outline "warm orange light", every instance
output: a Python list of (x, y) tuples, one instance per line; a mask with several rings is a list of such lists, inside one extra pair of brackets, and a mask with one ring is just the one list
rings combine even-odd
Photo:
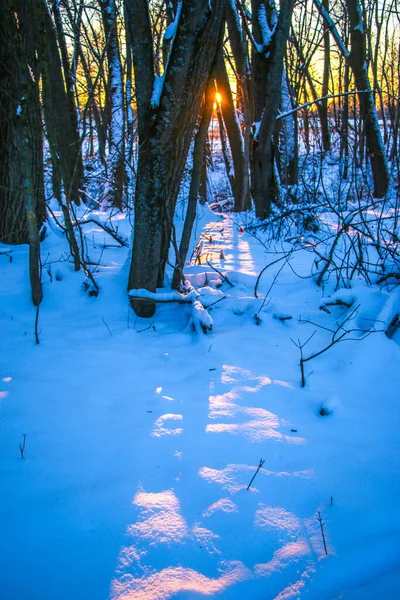
[(221, 104), (221, 94), (217, 92), (216, 95), (216, 102), (219, 104)]

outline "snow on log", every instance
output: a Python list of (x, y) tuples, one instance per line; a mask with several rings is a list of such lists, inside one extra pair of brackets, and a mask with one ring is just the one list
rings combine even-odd
[(154, 302), (165, 303), (170, 303), (174, 302), (183, 303), (192, 303), (194, 299), (198, 296), (197, 292), (193, 290), (186, 294), (182, 294), (177, 291), (161, 292), (151, 292), (147, 290), (143, 289), (133, 289), (128, 292), (128, 296), (131, 298), (153, 300)]
[(193, 303), (192, 318), (192, 322), (195, 329), (197, 333), (207, 333), (212, 330), (213, 326), (213, 320), (209, 314), (203, 306), (200, 301), (196, 300)]
[[(129, 298), (151, 300), (158, 303), (169, 303), (192, 304), (192, 309), (191, 320), (196, 333), (206, 333), (212, 330), (213, 326), (213, 320), (200, 300), (197, 299), (201, 297), (197, 291), (192, 288), (190, 292), (182, 294), (175, 290), (167, 292), (153, 292), (143, 289), (133, 289), (128, 292)], [(223, 295), (222, 293), (209, 287), (203, 288), (206, 297), (214, 303), (216, 298), (219, 300)]]

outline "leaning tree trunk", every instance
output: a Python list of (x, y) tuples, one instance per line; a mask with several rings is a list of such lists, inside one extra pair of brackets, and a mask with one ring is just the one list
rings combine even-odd
[[(142, 288), (154, 292), (163, 277), (171, 235), (173, 216), (191, 140), (203, 94), (220, 38), (222, 29), (225, 0), (188, 0), (180, 4), (176, 16), (176, 33), (171, 45), (168, 64), (162, 80), (154, 80), (152, 38), (147, 0), (126, 0), (127, 10), (133, 48), (133, 58), (136, 82), (142, 83), (136, 89), (139, 136), (139, 156), (135, 200), (134, 241), (128, 287), (133, 290)], [(155, 312), (154, 302), (133, 300), (132, 305), (138, 316), (149, 317)]]
[(42, 132), (39, 97), (38, 72), (36, 67), (35, 24), (31, 19), (37, 18), (34, 4), (29, 0), (4, 0), (0, 5), (0, 19), (3, 25), (0, 41), (0, 231), (0, 241), (11, 244), (29, 243), (29, 270), (33, 303), (37, 306), (42, 298), (42, 289), (40, 275), (40, 245), (39, 228), (45, 216), (43, 173)]
[(214, 78), (211, 76), (208, 81), (204, 96), (204, 102), (200, 124), (194, 140), (192, 173), (189, 194), (187, 210), (179, 249), (178, 264), (175, 268), (172, 283), (172, 288), (178, 288), (180, 283), (183, 269), (186, 260), (191, 238), (192, 231), (196, 216), (197, 203), (202, 176), (204, 175), (204, 167), (206, 159), (205, 153), (207, 136), (212, 115), (215, 96), (215, 91)]
[(271, 203), (279, 197), (278, 186), (275, 171), (274, 144), (273, 140), (278, 112), (281, 100), (281, 94), (283, 70), (283, 62), (290, 25), (293, 7), (293, 0), (282, 0), (280, 4), (279, 20), (271, 19), (271, 25), (268, 27), (266, 11), (260, 1), (257, 13), (257, 17), (264, 26), (259, 28), (263, 33), (260, 41), (262, 45), (262, 57), (267, 65), (267, 74), (266, 93), (263, 110), (253, 153), (253, 194), (257, 217), (264, 219), (270, 215)]
[(228, 136), (231, 152), (234, 172), (231, 180), (232, 190), (234, 198), (234, 207), (235, 213), (250, 209), (249, 187), (248, 180), (249, 174), (246, 170), (244, 151), (244, 143), (233, 99), (227, 71), (224, 59), (222, 48), (218, 54), (216, 76), (217, 87), (221, 97), (220, 104), (223, 118)]

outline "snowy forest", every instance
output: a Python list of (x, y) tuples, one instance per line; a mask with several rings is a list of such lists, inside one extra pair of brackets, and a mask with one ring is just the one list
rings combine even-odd
[(0, 599), (7, 600), (187, 600), (205, 598), (228, 600), (396, 600), (400, 589), (400, 91), (400, 11), (397, 0), (0, 0)]

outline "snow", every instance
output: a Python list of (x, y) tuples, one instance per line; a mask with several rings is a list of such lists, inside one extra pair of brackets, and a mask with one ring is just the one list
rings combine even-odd
[(151, 106), (155, 108), (160, 105), (161, 96), (167, 71), (168, 70), (169, 58), (171, 54), (172, 49), (179, 23), (182, 9), (182, 1), (179, 1), (177, 7), (176, 14), (173, 22), (169, 24), (165, 31), (164, 36), (164, 40), (171, 40), (171, 42), (167, 61), (164, 72), (160, 76), (156, 74), (154, 78), (153, 91), (151, 101)]
[(164, 33), (164, 40), (171, 40), (175, 37), (178, 25), (182, 8), (182, 1), (179, 1), (178, 4), (175, 18), (174, 19), (167, 27)]
[(166, 69), (163, 74), (161, 76), (157, 75), (155, 75), (154, 80), (152, 96), (151, 101), (151, 106), (154, 108), (158, 106), (160, 102), (161, 95), (164, 83), (166, 71)]
[[(267, 242), (267, 233), (251, 231), (252, 216), (215, 215), (203, 208), (203, 253), (220, 274), (194, 258), (185, 270), (191, 302), (160, 303), (152, 320), (137, 319), (129, 307), (126, 291), (128, 248), (111, 246), (108, 234), (95, 223), (85, 224), (91, 260), (100, 263), (95, 272), (101, 294), (91, 299), (82, 288), (83, 274), (72, 271), (64, 237), (52, 227), (42, 245), (44, 298), (39, 315), (40, 345), (35, 346), (33, 333), (35, 312), (30, 300), (26, 246), (13, 247), (13, 261), (0, 252), (1, 288), (0, 461), (1, 492), (0, 581), (1, 597), (7, 600), (98, 600), (160, 600), (178, 598), (349, 600), (397, 597), (400, 580), (398, 389), (400, 385), (399, 331), (390, 340), (382, 333), (374, 333), (362, 341), (341, 343), (306, 364), (306, 388), (300, 388), (299, 351), (290, 339), (304, 341), (318, 329), (304, 350), (307, 355), (322, 349), (330, 339), (331, 333), (309, 322), (331, 328), (359, 304), (354, 326), (389, 318), (399, 305), (399, 298), (357, 280), (351, 290), (319, 289), (309, 275), (313, 258), (309, 251), (296, 251), (274, 281), (282, 262), (271, 267), (261, 276), (257, 299), (253, 291), (260, 270), (289, 246)], [(102, 223), (117, 220), (119, 235), (129, 239), (129, 219), (94, 210), (92, 217)], [(324, 550), (317, 512), (321, 512), (329, 555)], [(178, 293), (162, 289), (155, 296), (176, 300)], [(266, 461), (247, 490), (262, 457)], [(24, 460), (18, 448), (26, 434)], [(353, 306), (330, 305), (339, 299)], [(330, 314), (319, 308), (329, 302)], [(260, 310), (259, 326), (253, 316)]]
[(270, 45), (277, 26), (277, 21), (275, 12), (274, 10), (273, 17), (273, 22), (272, 27), (269, 26), (267, 17), (266, 8), (265, 4), (261, 4), (258, 13), (258, 21), (260, 29), (262, 40), (262, 44), (257, 46), (257, 50), (260, 52), (266, 52)]

